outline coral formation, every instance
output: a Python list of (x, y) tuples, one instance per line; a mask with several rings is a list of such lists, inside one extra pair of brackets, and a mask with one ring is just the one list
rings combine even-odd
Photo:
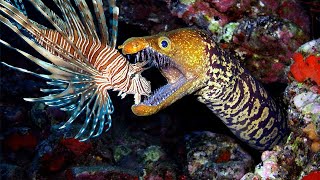
[[(290, 69), (293, 77), (285, 92), (285, 97), (288, 104), (288, 124), (292, 132), (285, 143), (285, 144), (277, 146), (271, 151), (262, 152), (262, 162), (256, 167), (255, 172), (246, 174), (242, 179), (307, 179), (319, 177), (318, 172), (320, 168), (319, 139), (320, 125), (320, 101), (319, 86), (316, 81), (318, 80), (314, 73), (318, 71), (318, 67), (306, 63), (310, 62), (310, 60), (304, 62), (302, 54), (308, 57), (319, 54), (320, 42), (318, 39), (304, 44), (298, 49), (293, 58), (295, 62), (292, 65)], [(311, 81), (306, 81), (307, 77), (311, 79)]]
[(71, 151), (77, 156), (79, 156), (83, 154), (84, 153), (85, 153), (92, 148), (92, 146), (90, 142), (86, 143), (87, 142), (81, 142), (77, 139), (71, 138), (65, 138), (67, 139), (62, 139), (60, 142), (61, 144)]
[(217, 134), (206, 131), (204, 132), (195, 132), (191, 134), (186, 136), (186, 140), (187, 160), (188, 164), (187, 166), (187, 170), (189, 174), (192, 179), (239, 179), (252, 167), (253, 161), (251, 156), (238, 145), (235, 141), (228, 137), (224, 135)]
[[(319, 37), (319, 26), (313, 24), (310, 31), (310, 19), (319, 24), (319, 6), (316, 1), (276, 0), (243, 1), (235, 0), (178, 0), (126, 0), (117, 2), (120, 8), (119, 41), (130, 37), (151, 34), (188, 26), (194, 26), (211, 31), (213, 37), (225, 49), (236, 50), (242, 61), (255, 77), (265, 82), (286, 82), (288, 66), (292, 63), (289, 74), (289, 85), (285, 92), (286, 100), (288, 104), (288, 123), (292, 132), (286, 142), (269, 151), (263, 152), (261, 158), (254, 164), (251, 156), (252, 150), (245, 151), (233, 141), (226, 137), (206, 132), (190, 133), (191, 131), (208, 130), (223, 133), (229, 132), (217, 121), (207, 122), (213, 115), (191, 98), (157, 115), (146, 118), (138, 118), (132, 115), (129, 108), (131, 104), (126, 101), (119, 102), (114, 115), (114, 122), (111, 132), (97, 139), (84, 143), (72, 139), (80, 127), (80, 123), (75, 129), (58, 130), (62, 124), (52, 125), (66, 120), (69, 115), (57, 109), (38, 103), (32, 105), (23, 101), (23, 97), (40, 97), (38, 89), (47, 86), (44, 82), (32, 76), (1, 66), (0, 84), (1, 154), (0, 159), (1, 179), (168, 179), (200, 179), (204, 177), (225, 177), (236, 179), (296, 179), (309, 180), (320, 179), (320, 153), (319, 149), (320, 121), (320, 105), (319, 68), (320, 39), (311, 41), (302, 46), (309, 38), (309, 32), (315, 37)], [(16, 65), (40, 72), (33, 64), (27, 62), (19, 55), (1, 46), (1, 61), (10, 61)], [(5, 28), (1, 27), (1, 38), (7, 38), (13, 44), (25, 48), (25, 44)], [(313, 8), (306, 13), (300, 3), (309, 4)], [(43, 18), (38, 16), (41, 23)], [(37, 16), (31, 12), (30, 16)], [(184, 139), (185, 134), (190, 135)]]
[(313, 180), (320, 179), (320, 171), (315, 171), (311, 172), (307, 175), (302, 178), (302, 180)]
[(311, 122), (303, 129), (303, 132), (307, 134), (309, 139), (312, 141), (311, 148), (312, 151), (315, 152), (319, 152), (320, 150), (320, 137), (317, 132), (315, 125)]
[(38, 142), (36, 141), (38, 141), (34, 134), (31, 133), (27, 131), (28, 132), (15, 132), (9, 135), (6, 139), (4, 143), (5, 145), (13, 151), (17, 151), (23, 149), (31, 149), (31, 150), (35, 148)]
[(292, 74), (296, 81), (301, 82), (305, 81), (305, 80), (309, 79), (317, 83), (318, 86), (320, 86), (320, 56), (312, 55), (310, 55), (307, 57), (305, 59), (301, 53), (295, 53), (293, 56), (294, 63), (290, 66), (290, 70)]

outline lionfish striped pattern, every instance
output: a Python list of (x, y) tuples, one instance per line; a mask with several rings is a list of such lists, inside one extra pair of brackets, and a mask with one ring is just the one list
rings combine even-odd
[[(99, 136), (102, 132), (110, 129), (112, 120), (110, 115), (115, 111), (107, 90), (114, 90), (119, 91), (119, 95), (122, 99), (128, 94), (134, 94), (135, 104), (139, 103), (142, 95), (148, 95), (151, 91), (150, 82), (140, 75), (145, 64), (141, 63), (131, 64), (115, 49), (117, 33), (119, 8), (115, 6), (115, 0), (109, 0), (109, 9), (112, 14), (112, 27), (109, 35), (109, 33), (101, 0), (92, 0), (94, 15), (90, 12), (88, 5), (85, 0), (74, 0), (74, 4), (69, 0), (53, 0), (54, 4), (61, 10), (62, 18), (49, 8), (40, 0), (29, 0), (32, 5), (51, 23), (54, 29), (50, 29), (28, 18), (23, 6), (17, 7), (13, 6), (18, 3), (0, 0), (0, 21), (7, 26), (25, 41), (39, 53), (46, 58), (49, 62), (39, 59), (23, 51), (13, 47), (5, 41), (0, 40), (1, 43), (10, 48), (15, 50), (46, 70), (52, 74), (38, 74), (28, 70), (12, 66), (3, 62), (2, 64), (20, 71), (32, 74), (40, 77), (46, 79), (49, 88), (40, 90), (45, 93), (49, 93), (49, 95), (38, 98), (23, 98), (27, 101), (36, 102), (43, 102), (48, 105), (58, 107), (62, 110), (72, 112), (71, 116), (61, 128), (65, 128), (73, 123), (80, 113), (85, 112), (85, 120), (81, 128), (75, 138), (79, 138), (83, 141), (93, 137)], [(96, 25), (94, 19), (96, 19)]]

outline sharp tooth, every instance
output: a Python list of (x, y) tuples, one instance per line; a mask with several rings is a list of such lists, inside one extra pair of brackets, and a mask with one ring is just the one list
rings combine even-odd
[(120, 90), (117, 96), (119, 96), (124, 92), (121, 91)]
[(139, 62), (140, 58), (140, 52), (137, 53), (137, 58), (135, 63), (138, 62)]
[(124, 93), (121, 95), (121, 99), (122, 99), (128, 94)]
[(134, 96), (134, 100), (135, 102), (133, 103), (138, 104), (141, 102), (141, 95), (140, 94), (136, 94)]
[(145, 59), (145, 52), (144, 50), (141, 54), (141, 58), (143, 62)]

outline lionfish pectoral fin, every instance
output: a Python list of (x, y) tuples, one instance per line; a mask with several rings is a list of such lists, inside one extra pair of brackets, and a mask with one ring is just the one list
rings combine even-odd
[[(78, 115), (84, 111), (85, 111), (86, 116), (83, 124), (75, 138), (80, 139), (80, 141), (85, 141), (92, 137), (96, 137), (100, 135), (105, 127), (105, 125), (109, 127), (105, 130), (107, 131), (110, 129), (112, 120), (111, 119), (111, 115), (113, 112), (113, 105), (110, 98), (108, 94), (101, 94), (99, 91), (95, 90), (90, 98), (85, 99), (87, 95), (81, 93), (81, 97), (78, 105), (69, 119), (64, 125), (59, 128), (61, 129), (67, 127), (72, 124), (75, 119)], [(90, 131), (88, 127), (91, 122), (91, 128)], [(107, 120), (106, 122), (106, 117), (104, 116), (107, 116)], [(99, 126), (98, 130), (97, 126)], [(84, 135), (87, 134), (86, 136)]]
[[(42, 90), (44, 92), (49, 93), (49, 95), (37, 98), (24, 98), (24, 100), (34, 102), (41, 102), (47, 105), (60, 108), (61, 110), (68, 111), (73, 111), (73, 113), (68, 120), (60, 129), (64, 128), (72, 124), (82, 111), (86, 111), (86, 119), (76, 138), (80, 138), (83, 142), (91, 137), (95, 137), (101, 134), (105, 126), (109, 126), (107, 130), (111, 127), (111, 115), (113, 112), (113, 106), (110, 98), (107, 92), (102, 92), (98, 91), (98, 85), (96, 84), (94, 76), (90, 76), (86, 74), (82, 74), (78, 72), (74, 72), (73, 70), (51, 64), (37, 58), (25, 52), (13, 47), (9, 44), (1, 40), (0, 43), (18, 52), (51, 73), (52, 74), (40, 74), (21, 68), (15, 67), (3, 62), (0, 62), (6, 66), (19, 71), (27, 73), (46, 79), (48, 85), (53, 86)], [(87, 128), (91, 122), (91, 130), (86, 132)], [(84, 134), (89, 134), (83, 138)], [(105, 116), (107, 116), (107, 122), (105, 117)], [(98, 124), (99, 128), (97, 129)]]

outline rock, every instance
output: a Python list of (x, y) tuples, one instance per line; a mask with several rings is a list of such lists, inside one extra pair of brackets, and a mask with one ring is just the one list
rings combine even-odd
[(69, 180), (73, 180), (102, 179), (119, 179), (134, 180), (138, 180), (142, 175), (142, 174), (130, 169), (127, 169), (115, 166), (93, 166), (89, 167), (73, 167), (67, 170), (66, 172), (66, 176)]
[(145, 133), (139, 132), (131, 133), (118, 138), (114, 144), (114, 158), (118, 166), (129, 169), (135, 169), (144, 172), (143, 178), (146, 179), (172, 177), (172, 179), (176, 179), (181, 173), (178, 169), (177, 162), (173, 160), (169, 154), (158, 144), (154, 144), (154, 139), (149, 135)]
[(0, 172), (1, 174), (0, 179), (7, 180), (14, 180), (27, 179), (27, 177), (25, 171), (20, 167), (15, 165), (3, 163), (1, 164), (0, 165)]
[(246, 152), (232, 139), (224, 135), (217, 134), (206, 131), (202, 132), (196, 132), (191, 134), (186, 137), (187, 161), (188, 164), (186, 170), (189, 174), (192, 179), (239, 179), (252, 167), (253, 163), (252, 157)]
[(0, 115), (2, 123), (2, 128), (8, 128), (23, 124), (23, 122), (27, 120), (26, 115), (27, 113), (26, 108), (20, 105), (14, 105), (1, 103), (0, 106)]

